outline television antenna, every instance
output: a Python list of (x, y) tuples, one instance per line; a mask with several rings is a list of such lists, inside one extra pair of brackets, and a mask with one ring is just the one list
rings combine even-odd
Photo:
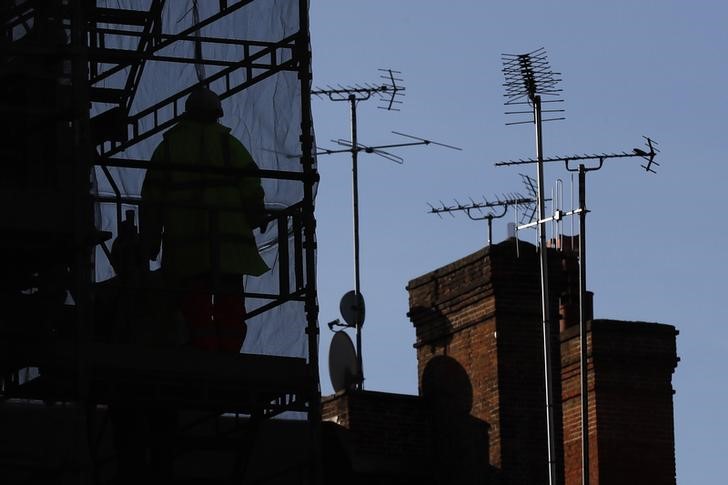
[[(402, 103), (400, 99), (404, 94), (405, 88), (402, 84), (401, 72), (388, 69), (379, 69), (382, 81), (378, 84), (368, 83), (362, 84), (329, 86), (312, 90), (311, 94), (320, 98), (326, 98), (334, 102), (349, 102), (350, 116), (351, 140), (338, 139), (331, 142), (346, 148), (336, 149), (325, 149), (317, 147), (316, 155), (330, 155), (342, 153), (351, 153), (352, 165), (352, 197), (354, 264), (354, 301), (364, 301), (361, 291), (360, 272), (359, 200), (358, 179), (358, 156), (360, 152), (375, 154), (401, 165), (405, 159), (387, 150), (394, 148), (422, 145), (437, 145), (456, 150), (460, 148), (407, 134), (393, 131), (392, 133), (414, 141), (375, 146), (369, 146), (359, 143), (358, 136), (357, 107), (359, 102), (377, 98), (382, 104), (378, 108), (390, 111), (399, 111), (398, 105)], [(356, 387), (362, 388), (364, 378), (362, 356), (361, 330), (363, 312), (353, 311), (353, 323), (344, 325), (336, 320), (329, 325), (333, 330), (333, 325), (350, 326), (356, 328), (356, 352), (360, 381)]]
[(403, 92), (407, 89), (399, 83), (403, 82), (403, 79), (398, 77), (402, 72), (389, 69), (378, 69), (381, 73), (379, 78), (385, 80), (379, 84), (368, 83), (345, 86), (338, 84), (335, 87), (327, 84), (326, 88), (317, 88), (312, 90), (310, 94), (320, 97), (326, 97), (332, 101), (342, 101), (355, 102), (368, 100), (375, 96), (383, 103), (379, 108), (391, 111), (400, 111), (396, 106), (403, 103), (397, 98), (404, 96)]
[[(534, 163), (537, 167), (538, 219), (518, 227), (522, 229), (535, 226), (538, 231), (540, 266), (547, 420), (549, 483), (553, 485), (556, 481), (556, 467), (555, 456), (556, 450), (553, 399), (553, 372), (551, 364), (551, 326), (550, 321), (547, 254), (544, 225), (553, 221), (559, 221), (566, 216), (579, 215), (579, 305), (581, 404), (582, 484), (589, 485), (588, 390), (586, 316), (586, 236), (586, 172), (601, 170), (606, 160), (622, 158), (640, 158), (647, 162), (641, 166), (648, 172), (656, 173), (652, 166), (660, 166), (654, 159), (658, 151), (655, 140), (645, 137), (646, 149), (635, 148), (628, 152), (575, 155), (544, 158), (542, 140), (542, 122), (565, 119), (561, 117), (542, 119), (542, 113), (561, 113), (562, 109), (543, 109), (541, 104), (563, 102), (557, 98), (562, 91), (557, 86), (559, 73), (553, 72), (549, 65), (545, 50), (541, 48), (530, 53), (517, 55), (503, 55), (506, 95), (506, 105), (528, 105), (532, 110), (506, 112), (506, 114), (519, 115), (532, 114), (531, 120), (506, 123), (511, 124), (533, 123), (535, 127), (536, 145), (536, 158), (498, 162), (495, 166), (508, 166)], [(579, 208), (566, 212), (557, 207), (551, 217), (545, 217), (543, 173), (544, 163), (563, 162), (567, 171), (579, 173)], [(573, 162), (596, 161), (595, 165), (588, 167), (582, 162), (575, 169)], [(551, 97), (544, 101), (541, 96)]]
[[(557, 87), (561, 75), (551, 70), (544, 48), (529, 53), (516, 55), (508, 54), (502, 55), (503, 71), (505, 78), (505, 106), (515, 106), (517, 111), (507, 111), (506, 115), (515, 115), (520, 119), (507, 125), (533, 123), (535, 127), (537, 161), (537, 197), (538, 221), (545, 219), (542, 131), (542, 121), (563, 119), (563, 117), (552, 118), (545, 120), (541, 117), (543, 113), (561, 113), (562, 109), (543, 110), (542, 103), (559, 103), (563, 101), (558, 98), (562, 90)], [(549, 485), (555, 485), (557, 477), (555, 416), (554, 411), (552, 354), (551, 345), (551, 327), (549, 302), (548, 271), (545, 229), (541, 223), (537, 224), (539, 253), (544, 359), (544, 373), (546, 397)], [(530, 119), (523, 120), (524, 115), (530, 115)], [(522, 110), (518, 107), (531, 108)]]
[[(500, 194), (490, 201), (483, 196), (482, 201), (475, 201), (471, 198), (464, 204), (455, 199), (451, 206), (440, 201), (439, 207), (428, 203), (430, 208), (429, 213), (436, 214), (441, 217), (445, 213), (454, 217), (455, 212), (465, 213), (469, 219), (477, 221), (486, 220), (488, 225), (488, 246), (492, 245), (492, 224), (494, 219), (502, 218), (507, 214), (509, 207), (514, 207), (516, 211), (516, 221), (518, 221), (518, 210), (522, 208), (521, 223), (525, 221), (531, 222), (535, 216), (537, 198), (533, 195), (527, 196), (517, 192)], [(520, 174), (529, 192), (533, 187), (533, 179), (526, 175)]]
[[(644, 137), (647, 151), (640, 148), (635, 148), (630, 152), (591, 154), (552, 157), (536, 159), (524, 159), (499, 162), (495, 166), (507, 166), (527, 164), (536, 164), (540, 165), (551, 162), (563, 162), (567, 171), (572, 172), (578, 172), (578, 189), (579, 195), (578, 208), (570, 211), (555, 210), (551, 217), (542, 217), (538, 220), (519, 226), (517, 230), (537, 226), (541, 235), (542, 225), (553, 221), (557, 222), (567, 216), (579, 216), (579, 317), (580, 341), (581, 407), (582, 451), (582, 485), (589, 485), (589, 472), (588, 403), (587, 343), (586, 326), (586, 215), (589, 211), (586, 207), (586, 176), (588, 172), (601, 170), (606, 160), (625, 158), (642, 158), (647, 163), (640, 165), (647, 172), (656, 173), (652, 167), (660, 164), (653, 160), (659, 151), (656, 147), (657, 143), (649, 137)], [(583, 163), (579, 163), (576, 168), (572, 162), (596, 161), (595, 165), (588, 167)], [(543, 254), (547, 251), (539, 251)]]

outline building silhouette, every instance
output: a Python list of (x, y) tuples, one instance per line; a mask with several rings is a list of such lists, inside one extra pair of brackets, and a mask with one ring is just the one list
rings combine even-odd
[[(222, 0), (218, 2), (164, 1), (17, 0), (1, 2), (0, 110), (7, 125), (0, 142), (5, 171), (0, 181), (0, 200), (6, 210), (0, 221), (0, 306), (0, 483), (223, 483), (546, 484), (546, 442), (537, 249), (522, 241), (518, 257), (513, 239), (491, 246), (409, 282), (410, 318), (416, 330), (419, 394), (415, 396), (351, 389), (321, 399), (318, 372), (318, 311), (316, 294), (314, 195), (317, 182), (310, 103), (311, 67), (307, 1)], [(161, 285), (153, 268), (138, 267), (133, 248), (142, 176), (161, 134), (180, 119), (185, 98), (199, 85), (216, 89), (259, 164), (266, 189), (267, 231), (255, 241), (272, 270), (259, 280), (246, 281), (248, 337), (240, 355), (204, 352), (185, 345), (185, 333), (162, 337), (164, 301), (181, 288)], [(671, 377), (677, 363), (674, 327), (663, 324), (592, 319), (589, 327), (591, 475), (593, 484), (641, 483), (674, 484), (675, 470)], [(572, 300), (577, 283), (574, 253), (554, 249), (549, 252), (554, 315), (564, 323), (552, 336), (558, 385), (559, 461), (566, 485), (580, 482), (578, 342)], [(124, 470), (126, 459), (140, 468)]]
[[(538, 263), (536, 247), (511, 238), (409, 281), (410, 318), (415, 328), (419, 379), (419, 396), (403, 396), (365, 391), (350, 391), (324, 398), (322, 416), (349, 431), (352, 466), (368, 479), (376, 477), (382, 483), (443, 483), (548, 484), (546, 422)], [(675, 472), (672, 374), (677, 364), (675, 327), (663, 324), (589, 318), (588, 326), (590, 474), (592, 484), (675, 484)], [(554, 327), (553, 340), (555, 375), (559, 376), (557, 406), (559, 483), (581, 484), (580, 391), (578, 316), (571, 305), (570, 295), (576, 294), (578, 278), (576, 254), (567, 250), (549, 249), (552, 303)], [(392, 473), (391, 461), (403, 464)]]

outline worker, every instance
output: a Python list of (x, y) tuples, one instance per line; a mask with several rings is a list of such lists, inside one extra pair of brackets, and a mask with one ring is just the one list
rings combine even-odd
[[(164, 134), (163, 140), (155, 150), (142, 187), (142, 205), (140, 211), (140, 238), (145, 256), (153, 260), (159, 256), (161, 244), (161, 272), (171, 288), (182, 288), (179, 301), (180, 309), (189, 327), (192, 345), (203, 350), (239, 353), (247, 331), (243, 291), (243, 275), (259, 276), (269, 269), (259, 254), (253, 232), (256, 227), (265, 230), (264, 192), (257, 174), (258, 167), (246, 148), (229, 133), (230, 129), (217, 123), (223, 112), (219, 97), (211, 90), (201, 87), (193, 90), (186, 100), (184, 113), (180, 122)], [(171, 170), (167, 164), (190, 166), (204, 170)], [(225, 167), (243, 170), (233, 173), (203, 169)]]

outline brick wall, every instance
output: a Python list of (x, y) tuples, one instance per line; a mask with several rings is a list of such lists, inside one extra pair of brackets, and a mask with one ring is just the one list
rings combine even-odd
[[(510, 240), (481, 250), (409, 282), (410, 318), (415, 328), (420, 392), (427, 401), (435, 390), (462, 409), (476, 422), (488, 426), (488, 445), (480, 447), (494, 471), (493, 483), (534, 484), (547, 483), (545, 403), (538, 253), (533, 245), (520, 242), (520, 257), (516, 257), (515, 240)], [(590, 441), (591, 483), (605, 485), (626, 483), (675, 484), (673, 415), (671, 377), (677, 362), (674, 327), (662, 324), (595, 320), (589, 326)], [(566, 485), (581, 483), (580, 384), (578, 320), (578, 262), (575, 253), (550, 251), (549, 259), (551, 312), (557, 436), (557, 457)], [(429, 372), (434, 363), (450, 363), (438, 372)], [(559, 302), (563, 316), (559, 333)], [(452, 382), (461, 382), (460, 373), (466, 383), (453, 387)]]
[(498, 468), (501, 462), (499, 398), (498, 394), (497, 347), (495, 332), (495, 297), (490, 281), (490, 265), (485, 264), (486, 251), (482, 250), (469, 256), (409, 282), (410, 309), (409, 316), (415, 327), (418, 364), (418, 380), (422, 395), (422, 378), (428, 363), (437, 356), (446, 356), (455, 360), (467, 374), (472, 390), (470, 408), (465, 412), (488, 424), (490, 431), (489, 455), (482, 458)]
[[(488, 461), (495, 469), (500, 483), (517, 484), (547, 483), (547, 453), (543, 353), (538, 255), (535, 247), (529, 243), (519, 242), (520, 258), (516, 254), (515, 240), (509, 240), (477, 252), (409, 282), (410, 318), (416, 330), (416, 344), (421, 394), (423, 373), (432, 359), (438, 356), (446, 356), (457, 362), (465, 371), (472, 387), (471, 417), (489, 425)], [(563, 258), (574, 259), (569, 254), (553, 252), (550, 257), (553, 361), (557, 392), (559, 396), (558, 296), (576, 279), (565, 272)], [(560, 407), (557, 407), (557, 427), (560, 435)]]
[(429, 430), (429, 418), (424, 403), (416, 396), (362, 390), (342, 392), (332, 396), (325, 397), (322, 402), (322, 420), (331, 421), (349, 430), (353, 444), (360, 453), (395, 455), (423, 456), (430, 452), (432, 445)]
[[(561, 374), (562, 388), (561, 399), (562, 403), (563, 429), (564, 480), (565, 485), (581, 485), (582, 481), (581, 462), (581, 389), (579, 325), (566, 328), (561, 334)], [(591, 331), (587, 335), (587, 360), (589, 391), (589, 433), (590, 483), (594, 485), (598, 485), (598, 449), (594, 387), (595, 382), (593, 361), (591, 352), (592, 348)], [(591, 322), (588, 322), (587, 328), (591, 329)]]
[[(675, 326), (654, 323), (596, 320), (591, 322), (588, 343), (590, 359), (590, 444), (591, 476), (593, 484), (606, 485), (629, 483), (648, 483), (658, 485), (675, 485), (674, 431), (672, 375), (677, 364)], [(562, 334), (562, 373), (564, 381), (564, 414), (567, 485), (580, 483), (580, 452), (579, 389), (574, 380), (578, 381), (578, 332), (576, 328)]]
[(359, 390), (349, 390), (322, 399), (322, 416), (324, 423), (325, 470), (326, 483), (339, 483), (393, 485), (422, 485), (439, 483), (431, 478), (435, 475), (436, 465), (433, 461), (434, 444), (432, 439), (430, 414), (423, 400), (417, 396)]
[[(438, 379), (437, 389), (428, 389), (428, 397), (413, 396), (367, 391), (347, 391), (323, 399), (322, 416), (325, 421), (330, 421), (345, 429), (349, 433), (341, 442), (347, 443), (348, 455), (357, 483), (437, 485), (472, 483), (489, 484), (492, 477), (487, 455), (488, 439), (488, 426), (465, 411), (462, 404), (470, 399), (467, 392), (463, 393), (462, 380), (458, 378), (456, 369), (452, 385), (439, 386), (442, 381)], [(425, 374), (444, 372), (453, 377), (451, 361), (446, 359), (444, 366), (430, 367)]]

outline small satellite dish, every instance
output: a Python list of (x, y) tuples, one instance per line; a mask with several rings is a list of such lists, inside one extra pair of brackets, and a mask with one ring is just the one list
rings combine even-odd
[(336, 331), (332, 339), (329, 351), (329, 372), (332, 385), (336, 392), (346, 389), (350, 389), (360, 381), (360, 375), (355, 348), (349, 336), (344, 331)]
[(344, 320), (349, 326), (356, 327), (357, 321), (360, 327), (363, 325), (365, 317), (365, 304), (363, 295), (359, 293), (358, 299), (355, 291), (351, 290), (342, 297), (340, 303), (340, 312)]

